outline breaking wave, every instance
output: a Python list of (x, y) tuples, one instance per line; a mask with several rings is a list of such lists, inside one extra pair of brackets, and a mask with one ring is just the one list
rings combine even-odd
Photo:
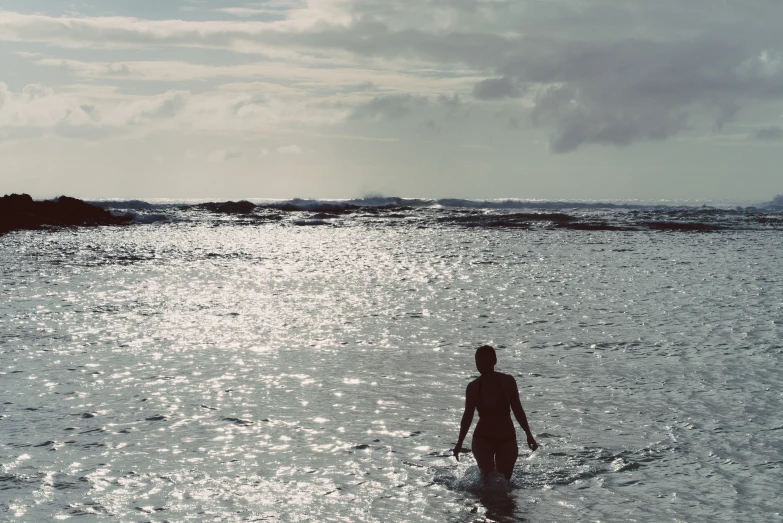
[(117, 213), (132, 215), (135, 223), (144, 224), (198, 220), (232, 219), (238, 224), (274, 223), (295, 226), (311, 225), (328, 226), (397, 226), (414, 224), (425, 227), (493, 228), (590, 231), (719, 232), (729, 230), (783, 230), (783, 195), (779, 195), (769, 202), (748, 206), (740, 206), (725, 201), (709, 205), (690, 202), (552, 201), (509, 199), (502, 200), (436, 199), (405, 198), (374, 195), (357, 199), (335, 200), (302, 199), (278, 200), (253, 199), (234, 201), (176, 200), (103, 200), (89, 202)]
[(136, 199), (125, 200), (121, 199), (87, 200), (91, 204), (108, 209), (120, 209), (149, 210), (176, 207), (205, 207), (229, 203), (240, 203), (275, 209), (319, 212), (323, 209), (384, 208), (406, 207), (415, 208), (455, 208), (496, 210), (509, 209), (613, 209), (646, 210), (681, 209), (724, 210), (783, 209), (783, 194), (775, 196), (770, 202), (758, 202), (752, 205), (741, 205), (736, 202), (720, 201), (707, 203), (690, 200), (669, 200), (651, 201), (629, 200), (587, 201), (563, 200), (490, 199), (477, 200), (454, 198), (429, 199), (423, 198), (409, 198), (377, 195), (351, 199), (330, 199), (326, 200), (295, 198), (288, 200), (275, 200), (251, 198), (234, 202), (218, 202), (206, 200), (166, 199), (155, 199), (148, 201)]

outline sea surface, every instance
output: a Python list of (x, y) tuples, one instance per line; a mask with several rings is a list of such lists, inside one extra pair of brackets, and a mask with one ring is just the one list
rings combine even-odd
[[(783, 522), (783, 261), (783, 216), (779, 208), (658, 203), (412, 201), (379, 198), (348, 202), (255, 202), (248, 210), (203, 202), (99, 202), (117, 213), (133, 212), (137, 222), (129, 226), (11, 232), (0, 240), (0, 521), (54, 521), (519, 522)], [(473, 350), (485, 342), (497, 347), (498, 369), (514, 376), (540, 450), (530, 453), (518, 428), (521, 451), (510, 486), (497, 479), (482, 485), (469, 452), (457, 464), (450, 451), (457, 439), (466, 383), (477, 376)]]

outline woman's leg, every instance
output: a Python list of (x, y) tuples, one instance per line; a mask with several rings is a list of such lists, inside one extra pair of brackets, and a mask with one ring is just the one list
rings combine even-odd
[(512, 475), (515, 463), (518, 457), (518, 446), (515, 438), (514, 437), (499, 447), (496, 457), (497, 468), (500, 473), (504, 475), (507, 480), (510, 480)]
[(475, 438), (474, 436), (472, 443), (472, 452), (483, 477), (485, 477), (495, 469), (495, 449), (491, 442), (482, 438)]

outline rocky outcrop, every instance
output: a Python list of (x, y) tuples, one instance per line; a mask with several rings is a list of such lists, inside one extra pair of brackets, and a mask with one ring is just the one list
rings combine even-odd
[(117, 225), (130, 222), (133, 216), (114, 216), (108, 211), (75, 198), (63, 196), (53, 200), (41, 201), (34, 201), (28, 194), (13, 194), (0, 197), (0, 234), (6, 233), (13, 230), (33, 230), (51, 226), (67, 227), (72, 226), (88, 226)]

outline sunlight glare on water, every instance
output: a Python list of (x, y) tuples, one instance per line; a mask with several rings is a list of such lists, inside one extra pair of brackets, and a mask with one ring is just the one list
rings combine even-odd
[[(777, 497), (783, 482), (779, 408), (783, 393), (779, 376), (782, 295), (776, 234), (761, 232), (713, 235), (493, 230), (450, 230), (406, 228), (307, 228), (189, 223), (84, 230), (14, 233), (0, 239), (3, 299), (0, 309), (3, 398), (0, 413), (0, 508), (11, 520), (32, 521), (99, 516), (114, 520), (189, 521), (648, 521), (769, 521), (781, 517)], [(522, 450), (511, 484), (482, 485), (470, 454), (458, 464), (451, 456), (468, 381), (476, 376), (472, 350), (485, 342), (498, 348), (499, 370), (515, 375), (540, 451)]]

